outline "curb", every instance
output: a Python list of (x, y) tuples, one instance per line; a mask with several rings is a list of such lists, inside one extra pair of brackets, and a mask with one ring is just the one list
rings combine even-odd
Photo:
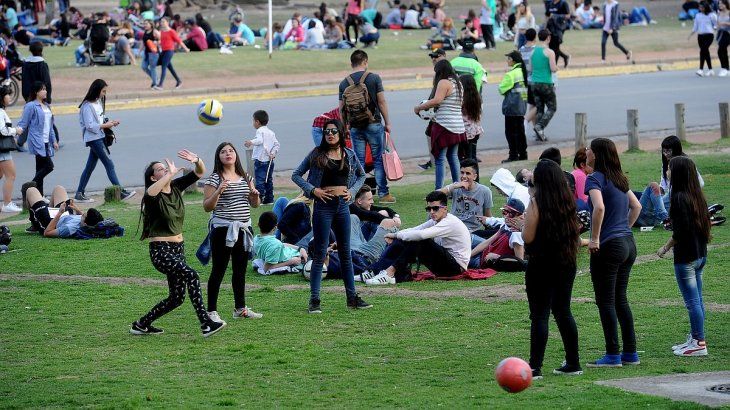
[[(123, 94), (113, 101), (107, 101), (107, 108), (115, 111), (159, 107), (165, 107), (187, 105), (197, 105), (203, 98), (214, 98), (222, 102), (237, 102), (322, 96), (336, 94), (336, 82), (328, 81), (313, 81), (304, 84), (278, 83), (256, 86), (219, 89), (204, 89), (190, 90), (182, 95), (163, 97), (152, 97), (138, 93)], [(559, 78), (589, 77), (685, 70), (696, 67), (696, 61), (684, 59), (669, 61), (649, 61), (636, 64), (596, 66), (586, 64), (578, 68), (573, 68), (560, 72)], [(398, 91), (418, 89), (427, 89), (431, 87), (431, 80), (424, 78), (422, 74), (411, 75), (403, 75), (383, 76), (383, 80), (398, 81), (384, 86), (386, 91)], [(54, 106), (54, 115), (65, 115), (78, 113), (75, 103)], [(497, 83), (501, 81), (502, 75), (506, 70), (492, 71), (489, 83)], [(8, 116), (15, 117), (22, 115), (22, 107), (7, 110)]]

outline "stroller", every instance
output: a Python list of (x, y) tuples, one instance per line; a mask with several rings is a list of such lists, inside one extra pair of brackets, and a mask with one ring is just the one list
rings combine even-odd
[(88, 38), (85, 43), (90, 60), (89, 65), (114, 65), (114, 61), (113, 46), (108, 44), (110, 36), (108, 25), (104, 23), (94, 23), (90, 29)]

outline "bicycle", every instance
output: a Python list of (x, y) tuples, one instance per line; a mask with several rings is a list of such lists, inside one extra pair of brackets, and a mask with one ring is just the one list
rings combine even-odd
[(19, 97), (21, 93), (20, 85), (22, 84), (22, 66), (17, 66), (12, 68), (11, 67), (10, 77), (2, 80), (1, 86), (7, 86), (10, 90), (10, 96), (11, 100), (8, 106), (13, 106), (17, 102)]

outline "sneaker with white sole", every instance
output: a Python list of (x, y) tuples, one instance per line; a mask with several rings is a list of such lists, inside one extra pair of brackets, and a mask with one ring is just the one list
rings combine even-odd
[(553, 370), (553, 374), (558, 375), (582, 375), (583, 371), (580, 365), (568, 365), (566, 361), (563, 361), (562, 366), (559, 368)]
[(383, 285), (396, 284), (396, 279), (388, 275), (386, 271), (382, 270), (379, 274), (372, 278), (365, 281), (365, 285)]
[(155, 335), (164, 333), (164, 331), (151, 325), (145, 327), (141, 325), (136, 321), (131, 324), (130, 333), (134, 335)]
[(136, 192), (137, 191), (131, 190), (133, 191), (122, 190), (121, 195), (121, 199), (123, 200), (127, 200), (135, 196)]
[(714, 70), (710, 69), (709, 69), (705, 72), (704, 76), (707, 77), (711, 77), (715, 75)]
[(204, 337), (206, 338), (216, 333), (226, 326), (226, 325), (225, 321), (224, 323), (211, 322), (209, 323), (201, 326), (201, 331)]
[(220, 316), (217, 311), (211, 311), (207, 313), (211, 321), (218, 323), (225, 323), (223, 324), (227, 323), (221, 319)]
[(87, 203), (94, 202), (94, 200), (93, 199), (86, 196), (85, 197), (85, 193), (81, 192), (77, 192), (74, 197), (74, 199), (76, 202), (83, 203)]
[(683, 349), (688, 345), (690, 344), (692, 340), (692, 336), (690, 332), (687, 336), (687, 338), (683, 343), (677, 344), (672, 346), (672, 351), (675, 351), (679, 349)]
[(361, 277), (363, 282), (373, 278), (378, 275), (374, 272), (369, 270), (366, 270), (362, 272)]
[(674, 353), (677, 356), (685, 357), (700, 356), (708, 356), (707, 346), (705, 341), (700, 341), (696, 339), (692, 338), (689, 344), (683, 348), (675, 350)]
[(704, 71), (700, 69), (696, 71), (695, 74), (700, 77), (704, 77), (705, 75)]
[(726, 69), (721, 69), (718, 74), (718, 77), (727, 77), (730, 72)]
[(258, 313), (253, 311), (246, 307), (239, 309), (234, 309), (233, 314), (233, 318), (236, 319), (259, 319), (263, 317), (263, 314)]
[(2, 206), (1, 212), (10, 213), (22, 212), (22, 208), (18, 206), (18, 205), (11, 201), (11, 202), (8, 203)]

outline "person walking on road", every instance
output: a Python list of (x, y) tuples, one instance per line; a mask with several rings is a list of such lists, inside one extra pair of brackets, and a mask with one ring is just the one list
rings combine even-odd
[(143, 58), (141, 66), (143, 70), (150, 78), (152, 82), (150, 88), (157, 90), (159, 90), (157, 82), (157, 65), (159, 58), (159, 46), (160, 34), (158, 30), (156, 30), (151, 20), (145, 20), (144, 25), (144, 33), (142, 38), (144, 50)]
[[(0, 179), (4, 179), (2, 191), (3, 199), (1, 212), (21, 212), (23, 209), (12, 201), (12, 191), (16, 176), (16, 171), (10, 150), (0, 150)], [(5, 107), (10, 103), (10, 98), (11, 90), (6, 86), (0, 86), (0, 122), (0, 139), (11, 139), (15, 142), (17, 135), (22, 134), (22, 128), (18, 127), (13, 127), (9, 117), (5, 111)]]
[[(693, 28), (687, 39), (689, 40), (693, 34), (697, 33), (698, 44), (700, 48), (700, 52), (699, 56), (700, 62), (699, 69), (695, 74), (701, 77), (713, 76), (714, 72), (712, 68), (711, 56), (709, 48), (712, 44), (714, 37), (714, 31), (718, 23), (717, 15), (713, 12), (708, 3), (704, 1), (700, 3), (700, 12), (695, 15)], [(706, 63), (707, 69), (704, 68)]]
[(728, 47), (730, 44), (730, 2), (727, 0), (720, 0), (719, 7), (719, 11), (717, 19), (717, 28), (718, 30), (717, 35), (718, 49), (717, 53), (721, 65), (721, 69), (718, 75), (720, 77), (726, 77), (730, 72), (730, 65), (728, 59)]
[(550, 42), (550, 32), (544, 28), (538, 33), (538, 37), (540, 44), (535, 47), (531, 56), (532, 78), (532, 87), (537, 113), (534, 129), (538, 141), (547, 141), (544, 131), (557, 110), (557, 104), (553, 78), (553, 74), (558, 70), (554, 52), (547, 47)]
[[(90, 86), (85, 97), (80, 105), (79, 118), (84, 143), (89, 149), (89, 155), (84, 169), (81, 175), (78, 187), (74, 199), (78, 202), (94, 202), (84, 194), (91, 175), (100, 159), (107, 173), (108, 178), (112, 185), (122, 187), (115, 171), (114, 163), (108, 155), (109, 151), (105, 144), (105, 131), (119, 125), (119, 120), (107, 120), (104, 103), (108, 85), (103, 79), (96, 79)], [(124, 201), (135, 195), (135, 191), (128, 191), (122, 188), (121, 197)]]
[(632, 52), (624, 47), (619, 41), (619, 30), (623, 23), (622, 24), (621, 14), (618, 1), (613, 0), (608, 0), (603, 6), (604, 23), (602, 32), (601, 51), (601, 57), (604, 64), (606, 63), (606, 44), (609, 36), (612, 38), (614, 46), (621, 50), (625, 55), (627, 60), (631, 61)]
[(389, 193), (382, 157), (385, 140), (385, 132), (390, 132), (391, 126), (388, 107), (381, 78), (368, 70), (368, 54), (361, 50), (356, 50), (351, 54), (350, 61), (353, 72), (342, 81), (339, 86), (339, 105), (343, 120), (350, 129), (350, 135), (355, 152), (361, 164), (365, 164), (366, 144), (370, 146), (373, 159), (379, 202), (385, 204), (396, 203), (396, 198)]
[(159, 82), (157, 85), (159, 89), (163, 89), (163, 84), (165, 79), (167, 70), (172, 74), (176, 81), (175, 88), (179, 88), (182, 84), (182, 81), (172, 66), (172, 61), (175, 51), (176, 44), (178, 45), (186, 52), (190, 52), (189, 48), (184, 43), (175, 30), (170, 29), (168, 18), (164, 18), (160, 20), (160, 43), (161, 53), (159, 58), (161, 59), (161, 74)]
[(18, 125), (22, 129), (27, 130), (27, 138), (29, 153), (35, 155), (36, 171), (35, 175), (33, 179), (39, 192), (44, 195), (43, 186), (44, 178), (53, 171), (54, 167), (52, 159), (58, 149), (58, 137), (54, 128), (54, 119), (49, 105), (46, 101), (47, 90), (45, 85), (42, 81), (37, 81), (31, 86), (29, 97), (29, 102), (24, 106), (23, 113)]

